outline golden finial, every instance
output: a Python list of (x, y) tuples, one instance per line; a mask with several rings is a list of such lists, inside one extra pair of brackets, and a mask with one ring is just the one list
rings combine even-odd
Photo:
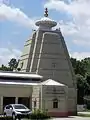
[(47, 17), (48, 17), (48, 9), (46, 7), (45, 10), (44, 16)]

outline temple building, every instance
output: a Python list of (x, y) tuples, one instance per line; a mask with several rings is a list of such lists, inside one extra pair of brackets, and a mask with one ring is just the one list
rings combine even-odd
[[(5, 87), (6, 91), (4, 97), (7, 96), (7, 92), (11, 92), (12, 97), (16, 97), (15, 98), (16, 103), (18, 103), (20, 94), (15, 92), (12, 86), (13, 86), (18, 89), (18, 90), (21, 94), (24, 97), (28, 97), (30, 102), (28, 106), (33, 110), (34, 108), (43, 110), (47, 110), (50, 115), (53, 116), (63, 116), (76, 115), (77, 111), (77, 94), (76, 81), (72, 66), (70, 60), (69, 54), (63, 37), (61, 32), (60, 29), (55, 29), (57, 30), (52, 29), (57, 25), (57, 22), (53, 20), (48, 17), (48, 11), (46, 7), (44, 17), (39, 20), (36, 21), (36, 26), (38, 26), (38, 29), (34, 31), (30, 39), (26, 41), (17, 69), (17, 72), (10, 73), (7, 73), (7, 75), (9, 74), (8, 84), (8, 89), (6, 88)], [(3, 86), (7, 85), (5, 81), (5, 79), (3, 85)], [(23, 77), (24, 78), (20, 77), (23, 75), (24, 76), (25, 74), (25, 78)], [(25, 92), (25, 88), (26, 88), (28, 92)], [(2, 97), (4, 93), (1, 92)], [(16, 79), (15, 74), (17, 77), (18, 76), (16, 81)], [(34, 78), (37, 76), (38, 79)], [(3, 74), (2, 77), (4, 79)], [(0, 86), (2, 85), (0, 82)], [(22, 85), (22, 89), (21, 91), (21, 87)], [(6, 75), (6, 73), (3, 73), (4, 74)], [(8, 77), (4, 78), (7, 79), (7, 78)], [(2, 106), (1, 109), (2, 111)]]

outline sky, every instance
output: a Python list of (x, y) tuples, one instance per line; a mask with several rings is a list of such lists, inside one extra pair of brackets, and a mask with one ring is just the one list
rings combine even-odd
[(9, 60), (14, 57), (14, 58), (19, 59), (23, 49), (25, 41), (29, 39), (32, 34), (33, 29), (37, 29), (35, 25), (35, 21), (38, 19), (42, 18), (44, 13), (44, 8), (46, 8), (47, 6), (49, 13), (49, 18), (54, 19), (58, 23), (56, 27), (59, 28), (60, 28), (65, 40), (70, 56), (76, 58), (80, 60), (85, 58), (86, 57), (90, 57), (90, 7), (90, 0), (0, 0), (0, 65), (2, 64), (7, 65)]

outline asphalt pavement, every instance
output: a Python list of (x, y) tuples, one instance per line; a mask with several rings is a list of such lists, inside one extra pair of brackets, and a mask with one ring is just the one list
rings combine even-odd
[[(73, 117), (63, 118), (55, 118), (49, 120), (90, 120), (90, 117), (79, 117), (75, 116), (77, 117)], [(24, 120), (29, 120), (27, 119), (21, 119)]]
[(51, 120), (90, 120), (90, 117), (70, 117), (66, 118), (55, 118)]

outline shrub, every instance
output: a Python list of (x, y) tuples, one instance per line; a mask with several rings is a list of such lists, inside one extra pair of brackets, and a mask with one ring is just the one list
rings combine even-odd
[(39, 119), (43, 120), (41, 119), (47, 119), (51, 117), (49, 116), (48, 115), (46, 111), (36, 110), (30, 115), (30, 119), (37, 119), (41, 120)]
[(0, 116), (0, 120), (12, 120), (12, 117), (10, 117)]

